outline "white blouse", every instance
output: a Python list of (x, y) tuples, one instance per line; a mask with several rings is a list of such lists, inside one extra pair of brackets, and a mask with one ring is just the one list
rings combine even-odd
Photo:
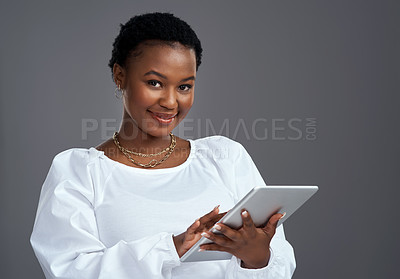
[(72, 148), (61, 152), (55, 156), (42, 187), (37, 211), (30, 242), (46, 277), (47, 278), (83, 278), (87, 279), (102, 278), (124, 279), (131, 278), (222, 278), (228, 279), (238, 278), (291, 278), (296, 266), (293, 248), (285, 237), (283, 225), (279, 226), (270, 244), (271, 256), (267, 266), (259, 269), (248, 269), (240, 267), (240, 260), (234, 256), (229, 260), (184, 263), (180, 261), (172, 236), (182, 233), (198, 218), (211, 211), (216, 205), (220, 204), (220, 212), (225, 212), (231, 208), (256, 185), (266, 185), (250, 156), (241, 144), (223, 136), (210, 136), (190, 141), (190, 154), (187, 160), (179, 166), (161, 169), (147, 169), (131, 167), (108, 158), (103, 152), (93, 148)]

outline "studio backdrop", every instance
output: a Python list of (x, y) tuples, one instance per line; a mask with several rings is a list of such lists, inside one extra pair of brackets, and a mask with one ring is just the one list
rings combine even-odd
[(199, 36), (204, 50), (202, 64), (197, 73), (194, 105), (184, 121), (174, 132), (181, 137), (194, 139), (216, 134), (224, 135), (243, 144), (253, 159), (267, 184), (294, 184), (319, 185), (320, 191), (285, 223), (286, 237), (294, 248), (297, 264), (294, 279), (325, 278), (395, 278), (397, 274), (399, 224), (398, 204), (399, 106), (399, 46), (400, 7), (398, 1), (343, 0), (330, 1), (65, 1), (2, 1), (0, 5), (1, 57), (0, 69), (1, 159), (0, 177), (1, 259), (0, 272), (2, 278), (45, 278), (29, 242), (42, 185), (54, 156), (67, 148), (96, 146), (110, 137), (119, 127), (122, 114), (122, 102), (113, 95), (115, 87), (107, 63), (111, 56), (112, 43), (119, 30), (119, 25), (137, 14), (156, 11), (171, 12), (189, 23)]

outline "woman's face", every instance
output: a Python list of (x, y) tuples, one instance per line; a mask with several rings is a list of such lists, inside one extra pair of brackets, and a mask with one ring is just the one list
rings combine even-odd
[(173, 46), (162, 44), (142, 44), (136, 49), (142, 52), (139, 56), (129, 59), (122, 82), (122, 86), (126, 91), (124, 98), (124, 107), (125, 111), (124, 115), (129, 115), (138, 129), (146, 134), (159, 137), (168, 135), (185, 117), (189, 111), (193, 103), (194, 97), (194, 89), (196, 73), (196, 62), (195, 51), (184, 46), (176, 42)]

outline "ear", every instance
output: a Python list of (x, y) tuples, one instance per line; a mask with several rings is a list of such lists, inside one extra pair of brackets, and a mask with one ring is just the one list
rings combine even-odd
[(123, 89), (127, 86), (125, 86), (126, 78), (126, 71), (123, 67), (116, 63), (114, 63), (113, 69), (113, 73), (114, 81), (116, 85), (120, 84), (121, 85), (121, 89)]

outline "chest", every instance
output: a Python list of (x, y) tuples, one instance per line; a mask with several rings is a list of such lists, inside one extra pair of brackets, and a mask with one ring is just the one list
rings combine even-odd
[(224, 184), (228, 181), (223, 181), (213, 176), (202, 176), (193, 174), (183, 177), (163, 176), (131, 179), (119, 176), (108, 181), (103, 191), (101, 201), (96, 207), (96, 216), (100, 237), (106, 245), (110, 246), (122, 239), (126, 241), (134, 240), (161, 232), (171, 232), (178, 234), (184, 231), (198, 218), (212, 210), (216, 205), (220, 204), (220, 212), (226, 211), (233, 207), (234, 201), (232, 194)]

